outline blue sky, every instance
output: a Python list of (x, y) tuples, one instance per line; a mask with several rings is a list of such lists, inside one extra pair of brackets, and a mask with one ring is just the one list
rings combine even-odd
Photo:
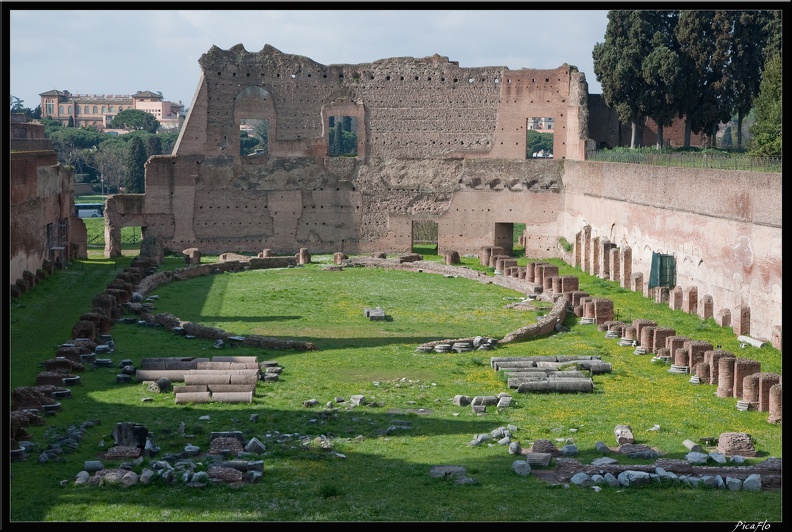
[[(8, 41), (10, 94), (23, 99), (25, 105), (32, 108), (39, 104), (39, 93), (53, 89), (68, 90), (74, 94), (131, 94), (142, 90), (161, 91), (165, 99), (190, 105), (200, 79), (199, 57), (214, 45), (226, 49), (240, 43), (249, 51), (260, 51), (267, 43), (286, 53), (303, 55), (325, 65), (365, 63), (389, 57), (427, 57), (436, 53), (458, 62), (461, 67), (500, 66), (511, 68), (556, 68), (567, 62), (586, 74), (590, 94), (602, 91), (593, 72), (592, 50), (596, 42), (603, 41), (608, 19), (606, 10), (557, 9), (553, 10), (460, 9), (456, 10), (281, 10), (142, 10), (146, 3), (127, 4), (141, 9), (77, 9), (54, 11), (29, 9), (36, 3), (20, 3), (21, 11), (9, 6), (10, 23)], [(112, 1), (93, 5), (111, 8)]]

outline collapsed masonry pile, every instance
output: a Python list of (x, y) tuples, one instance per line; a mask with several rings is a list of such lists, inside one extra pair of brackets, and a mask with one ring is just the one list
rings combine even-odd
[(487, 351), (495, 349), (498, 343), (496, 339), (480, 336), (475, 336), (477, 337), (452, 340), (446, 340), (435, 341), (420, 345), (416, 349), (417, 352), (422, 352), (426, 353), (430, 352), (445, 353), (455, 352), (460, 353), (476, 350), (481, 351)]
[(237, 486), (254, 482), (261, 478), (263, 471), (263, 461), (257, 457), (267, 449), (256, 437), (246, 442), (241, 431), (211, 432), (208, 453), (199, 461), (195, 459), (202, 453), (200, 447), (190, 444), (186, 445), (181, 453), (168, 455), (156, 460), (150, 460), (147, 466), (143, 467), (144, 457), (151, 458), (159, 452), (159, 447), (153, 442), (153, 436), (144, 425), (126, 422), (117, 424), (112, 433), (115, 445), (106, 450), (103, 457), (110, 460), (127, 459), (120, 467), (106, 469), (102, 460), (89, 460), (84, 462), (83, 469), (75, 475), (74, 485), (106, 486), (117, 485), (125, 487), (157, 481), (168, 484), (180, 482), (190, 487), (203, 487), (209, 484), (224, 484)]
[[(100, 366), (113, 363), (108, 359), (98, 358), (112, 352), (114, 347), (110, 332), (113, 325), (124, 313), (123, 304), (132, 301), (138, 283), (155, 271), (156, 264), (137, 257), (132, 265), (126, 268), (111, 281), (103, 292), (93, 298), (91, 311), (83, 313), (72, 328), (70, 341), (56, 346), (55, 357), (42, 362), (43, 370), (36, 375), (36, 387), (25, 387), (18, 389), (14, 397), (15, 406), (11, 410), (26, 411), (31, 415), (16, 414), (17, 432), (26, 417), (35, 416), (40, 412), (51, 414), (60, 409), (61, 405), (56, 399), (71, 397), (71, 390), (65, 386), (81, 385), (80, 376), (75, 374), (85, 370), (85, 365)], [(15, 434), (11, 434), (12, 449), (19, 450)]]
[(149, 382), (149, 390), (157, 392), (169, 390), (171, 382), (183, 382), (183, 385), (173, 387), (175, 404), (219, 402), (228, 403), (248, 403), (252, 401), (258, 381), (263, 380), (269, 382), (277, 380), (282, 369), (276, 362), (270, 361), (258, 362), (256, 356), (216, 356), (211, 358), (177, 357), (145, 358), (136, 373), (136, 379), (141, 382)]
[[(515, 436), (518, 427), (512, 424), (494, 429), (489, 433), (476, 434), (467, 446), (496, 445), (507, 447), (509, 454), (519, 457), (512, 462), (512, 471), (521, 476), (534, 475), (557, 486), (567, 482), (576, 486), (593, 488), (598, 491), (604, 487), (625, 488), (665, 483), (696, 488), (710, 488), (734, 491), (754, 491), (781, 488), (781, 459), (771, 458), (755, 466), (741, 466), (745, 458), (756, 455), (750, 436), (743, 433), (724, 433), (718, 438), (702, 438), (710, 445), (717, 440), (717, 452), (704, 453), (701, 446), (687, 440), (682, 444), (690, 450), (685, 460), (660, 458), (660, 453), (647, 445), (635, 443), (631, 427), (623, 424), (616, 425), (613, 432), (618, 446), (609, 448), (602, 440), (595, 443), (596, 451), (602, 455), (616, 454), (627, 458), (656, 460), (653, 465), (638, 465), (622, 464), (616, 459), (606, 455), (596, 458), (589, 464), (582, 464), (573, 457), (580, 453), (572, 438), (556, 439), (565, 443), (560, 450), (551, 440), (538, 439), (525, 448)], [(458, 483), (475, 483), (474, 479), (466, 478), (464, 466), (433, 466), (432, 477), (450, 476)]]
[(611, 364), (603, 361), (597, 356), (586, 356), (562, 355), (558, 356), (496, 357), (491, 357), (491, 365), (495, 371), (503, 371), (506, 375), (509, 388), (516, 389), (518, 393), (590, 393), (594, 391), (594, 385), (591, 375), (608, 373), (612, 371)]
[(454, 405), (459, 406), (470, 406), (473, 412), (477, 414), (484, 414), (487, 410), (487, 406), (495, 406), (500, 410), (512, 406), (513, 399), (511, 395), (505, 392), (501, 392), (496, 395), (474, 396), (472, 398), (466, 395), (456, 395), (452, 400)]

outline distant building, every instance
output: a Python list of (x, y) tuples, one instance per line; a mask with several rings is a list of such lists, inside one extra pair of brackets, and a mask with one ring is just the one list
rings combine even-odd
[(532, 130), (537, 130), (549, 133), (553, 133), (554, 121), (553, 117), (531, 117), (527, 119), (527, 129)]
[(129, 109), (135, 109), (147, 112), (156, 118), (161, 125), (161, 129), (165, 130), (178, 127), (182, 116), (184, 107), (181, 102), (176, 103), (163, 100), (162, 94), (158, 92), (142, 91), (132, 95), (116, 95), (72, 94), (68, 91), (52, 90), (40, 94), (42, 117), (49, 117), (59, 121), (66, 127), (71, 119), (73, 127), (91, 126), (99, 130), (109, 129), (108, 125), (119, 112)]

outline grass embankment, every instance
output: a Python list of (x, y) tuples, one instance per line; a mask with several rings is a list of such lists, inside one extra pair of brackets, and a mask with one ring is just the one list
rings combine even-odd
[[(519, 428), (514, 436), (525, 448), (537, 439), (574, 440), (584, 464), (598, 457), (593, 448), (598, 440), (614, 445), (613, 427), (621, 423), (631, 425), (637, 442), (657, 448), (665, 457), (683, 458), (687, 451), (681, 442), (733, 431), (750, 433), (760, 454), (749, 463), (781, 455), (781, 427), (767, 423), (767, 412), (737, 412), (735, 399), (716, 398), (714, 385), (690, 385), (687, 376), (677, 375), (607, 338), (593, 325), (578, 325), (574, 315), (566, 319), (571, 332), (503, 346), (492, 352), (416, 353), (415, 345), (429, 340), (478, 335), (497, 337), (534, 321), (544, 308), (529, 312), (503, 308), (521, 294), (494, 285), (433, 274), (359, 268), (322, 272), (320, 262), (331, 262), (330, 256), (314, 256), (315, 264), (297, 268), (210, 275), (157, 288), (156, 310), (237, 333), (308, 340), (317, 344), (317, 351), (299, 352), (245, 348), (214, 350), (210, 340), (187, 340), (164, 329), (117, 323), (112, 332), (117, 347), (112, 360), (131, 359), (136, 366), (146, 357), (174, 356), (255, 355), (261, 360), (276, 360), (284, 368), (279, 382), (259, 383), (253, 404), (174, 405), (172, 393), (152, 394), (143, 383), (115, 385), (116, 368), (87, 370), (80, 376), (83, 383), (44, 426), (27, 429), (42, 446), (53, 433), (95, 418), (102, 424), (87, 430), (78, 450), (53, 463), (38, 465), (35, 451), (27, 461), (10, 463), (10, 521), (716, 521), (720, 522), (781, 521), (781, 491), (752, 493), (659, 486), (641, 489), (556, 489), (533, 477), (517, 477), (510, 468), (514, 458), (503, 445), (468, 446), (474, 436), (511, 423)], [(117, 422), (145, 423), (164, 454), (178, 452), (189, 442), (207, 450), (211, 431), (239, 430), (267, 445), (262, 481), (234, 490), (219, 485), (201, 489), (155, 484), (130, 488), (58, 486), (61, 479), (72, 480), (85, 461), (98, 459), (98, 441), (112, 442), (111, 433)], [(54, 275), (11, 304), (10, 386), (34, 385), (40, 362), (54, 355), (54, 345), (69, 339), (72, 325), (129, 258), (118, 262), (93, 260)], [(596, 354), (613, 365), (613, 373), (594, 377), (594, 394), (517, 395), (489, 365), (489, 356)], [(781, 353), (769, 347), (740, 350), (732, 331), (679, 312), (555, 261), (563, 274), (578, 275), (582, 291), (612, 299), (622, 321), (646, 317), (685, 335), (761, 361), (763, 371), (781, 372)], [(495, 395), (501, 391), (515, 394), (514, 407), (478, 415), (451, 402), (454, 395)], [(477, 484), (461, 485), (428, 476), (431, 465), (464, 465)], [(325, 403), (356, 394), (365, 395), (369, 405), (321, 414)], [(338, 455), (299, 441), (299, 436), (317, 437), (329, 436)], [(362, 313), (365, 307), (381, 306), (393, 321), (368, 321)], [(183, 267), (181, 257), (167, 257), (162, 268)], [(318, 398), (320, 407), (305, 408), (304, 400)], [(465, 264), (478, 269), (477, 258), (463, 258)], [(176, 431), (184, 421), (189, 439)], [(616, 456), (623, 463), (651, 463), (626, 459)]]

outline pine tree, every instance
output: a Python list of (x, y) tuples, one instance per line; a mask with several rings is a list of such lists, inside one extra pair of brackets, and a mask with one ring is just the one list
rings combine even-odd
[(628, 10), (609, 11), (604, 42), (596, 44), (593, 50), (594, 68), (597, 80), (601, 82), (604, 102), (617, 111), (620, 121), (632, 123), (631, 147), (636, 147), (640, 119), (644, 116), (652, 117), (661, 127), (659, 138), (662, 143), (662, 126), (670, 124), (680, 95), (679, 84), (680, 71), (673, 31), (678, 18), (678, 11)]
[(756, 122), (750, 130), (754, 137), (751, 147), (751, 154), (759, 156), (780, 156), (782, 152), (782, 62), (781, 53), (776, 53), (768, 62), (761, 82), (759, 95), (755, 101)]

